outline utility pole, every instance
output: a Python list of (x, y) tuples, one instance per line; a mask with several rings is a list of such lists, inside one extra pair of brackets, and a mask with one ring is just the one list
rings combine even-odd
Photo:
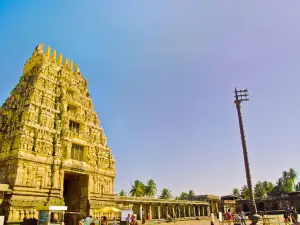
[(235, 87), (235, 100), (234, 102), (236, 105), (238, 116), (240, 132), (243, 151), (244, 160), (246, 176), (248, 189), (249, 189), (250, 199), (249, 203), (251, 215), (249, 219), (252, 221), (252, 224), (256, 224), (260, 218), (261, 217), (257, 214), (257, 210), (255, 202), (252, 184), (250, 169), (247, 149), (243, 123), (241, 111), (241, 103), (245, 101), (249, 101), (248, 96), (248, 91), (247, 89), (243, 90), (237, 90)]

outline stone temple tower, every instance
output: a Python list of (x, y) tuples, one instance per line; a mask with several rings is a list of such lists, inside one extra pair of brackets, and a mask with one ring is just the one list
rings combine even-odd
[(31, 218), (35, 216), (37, 207), (43, 205), (67, 205), (70, 212), (79, 212), (83, 217), (107, 203), (102, 199), (109, 199), (113, 194), (115, 171), (115, 162), (111, 150), (106, 144), (106, 139), (95, 111), (89, 94), (87, 81), (82, 75), (77, 65), (67, 59), (63, 59), (62, 54), (56, 57), (56, 50), (51, 52), (50, 46), (43, 53), (43, 44), (37, 46), (31, 57), (26, 63), (20, 80), (0, 109), (0, 183), (8, 184), (13, 192), (0, 206), (7, 216), (9, 222), (16, 222), (21, 221), (25, 218)]

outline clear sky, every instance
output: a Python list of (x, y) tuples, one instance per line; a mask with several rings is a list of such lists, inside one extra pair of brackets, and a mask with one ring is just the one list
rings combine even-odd
[(253, 181), (266, 180), (274, 182), (280, 176), (282, 171), (292, 167), (300, 172), (299, 160), (300, 112), (299, 86), (300, 82), (300, 16), (299, 11), (300, 1), (202, 1), (196, 0), (182, 1), (178, 0), (120, 1), (53, 1), (19, 1), (1, 0), (0, 5), (0, 62), (1, 68), (0, 99), (2, 103), (19, 80), (24, 64), (38, 44), (43, 43), (50, 46), (79, 65), (83, 74), (88, 79), (91, 96), (108, 140), (108, 145), (112, 148), (116, 160), (117, 174), (114, 191), (129, 190), (131, 182), (137, 179), (145, 181), (151, 177), (155, 180), (159, 189), (168, 188), (176, 195), (193, 188), (197, 194), (213, 194), (220, 195), (229, 194), (233, 187), (239, 187), (246, 183), (236, 109), (233, 100), (233, 87), (248, 88), (251, 100), (244, 105), (243, 113)]

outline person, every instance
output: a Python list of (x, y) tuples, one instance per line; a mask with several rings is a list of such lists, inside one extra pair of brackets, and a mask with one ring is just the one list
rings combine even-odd
[(167, 221), (172, 221), (172, 219), (170, 215), (168, 213), (167, 215)]
[(83, 216), (82, 219), (80, 221), (82, 225), (83, 225), (87, 224), (85, 222), (85, 218)]
[(96, 225), (100, 225), (99, 217), (97, 216), (94, 220), (94, 224)]
[(131, 220), (130, 218), (130, 214), (128, 214), (128, 217), (126, 219), (126, 225), (130, 225), (130, 221), (131, 223), (130, 219)]
[(113, 221), (113, 225), (117, 225), (116, 219), (114, 217)]
[(284, 214), (284, 221), (286, 225), (290, 225), (290, 219), (287, 211), (285, 211)]
[(237, 225), (241, 225), (241, 217), (237, 214), (235, 214), (234, 217), (234, 224)]
[(89, 222), (90, 222), (90, 225), (95, 225), (94, 219), (91, 215)]
[(296, 208), (293, 206), (291, 208), (291, 213), (292, 221), (294, 224), (298, 224), (298, 217)]
[(54, 222), (54, 223), (58, 222), (54, 215), (54, 213), (51, 213), (51, 215), (50, 222)]
[(142, 216), (142, 224), (145, 224), (146, 222), (145, 216), (143, 214)]
[(87, 217), (86, 217), (85, 221), (85, 225), (90, 225), (91, 221), (91, 217), (89, 216)]
[(290, 216), (290, 208), (288, 204), (286, 207), (286, 209), (287, 215)]
[(105, 216), (103, 216), (103, 221), (102, 219), (101, 224), (106, 225), (107, 225), (107, 217)]
[(215, 219), (214, 218), (214, 214), (212, 211), (210, 214), (210, 221), (211, 225), (214, 225)]
[(262, 212), (263, 225), (271, 224), (270, 223), (270, 221), (267, 215), (266, 211)]
[(130, 224), (131, 225), (138, 225), (137, 220), (136, 222), (136, 218), (133, 214), (132, 219), (132, 220)]
[(231, 219), (232, 221), (232, 216), (229, 208), (227, 212), (226, 211), (225, 219), (228, 225), (229, 224), (230, 224)]
[(245, 212), (243, 210), (242, 208), (238, 214), (241, 219), (242, 224), (245, 225), (246, 225), (246, 221)]

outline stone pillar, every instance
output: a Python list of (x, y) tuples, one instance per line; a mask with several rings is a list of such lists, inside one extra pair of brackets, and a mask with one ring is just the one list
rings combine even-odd
[(142, 213), (143, 209), (142, 204), (140, 204), (139, 209), (139, 219), (142, 220)]
[(164, 214), (165, 218), (168, 216), (169, 212), (168, 208), (170, 207), (166, 206), (165, 207), (165, 216)]
[(188, 207), (188, 217), (191, 217), (191, 209), (189, 204)]
[(210, 206), (207, 206), (207, 216), (211, 215), (210, 214)]
[(183, 210), (184, 214), (183, 213), (185, 219), (186, 215), (186, 206), (183, 206)]
[(149, 216), (150, 218), (148, 219), (152, 220), (152, 208), (150, 203), (149, 208)]
[(175, 218), (176, 218), (176, 215), (174, 206), (172, 206), (172, 217)]
[(181, 216), (181, 212), (180, 208), (181, 206), (179, 204), (178, 209), (178, 218), (182, 217)]
[(193, 216), (196, 217), (196, 206), (193, 206)]
[(59, 172), (60, 176), (59, 187), (61, 190), (61, 194), (63, 197), (63, 193), (64, 181), (64, 171), (62, 168)]
[(71, 151), (72, 145), (73, 144), (70, 143), (66, 144), (67, 150), (66, 155), (66, 159), (70, 159), (71, 157)]
[(204, 206), (201, 206), (201, 216), (204, 216)]
[(161, 209), (159, 204), (157, 207), (157, 213), (158, 219), (161, 219)]
[(197, 206), (198, 213), (198, 217), (200, 217), (201, 216), (200, 211), (200, 206)]
[(59, 167), (55, 165), (53, 168), (52, 174), (53, 172), (52, 179), (52, 183), (54, 188), (59, 188), (59, 180), (60, 182), (59, 175)]

